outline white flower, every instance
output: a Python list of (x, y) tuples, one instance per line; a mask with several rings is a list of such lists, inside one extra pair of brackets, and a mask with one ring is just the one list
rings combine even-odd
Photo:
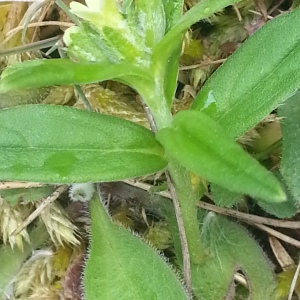
[(81, 18), (91, 23), (95, 26), (100, 29), (104, 26), (119, 29), (124, 28), (126, 25), (125, 21), (123, 17), (119, 12), (115, 0), (86, 0), (86, 6), (78, 2), (72, 1), (70, 4), (71, 12)]

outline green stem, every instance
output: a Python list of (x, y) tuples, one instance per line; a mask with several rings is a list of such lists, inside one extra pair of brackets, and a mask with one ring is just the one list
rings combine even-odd
[[(200, 236), (199, 223), (197, 219), (197, 208), (196, 204), (199, 199), (199, 194), (194, 191), (191, 181), (190, 172), (183, 168), (176, 162), (169, 158), (168, 170), (174, 186), (178, 200), (188, 246), (191, 262), (194, 264), (199, 264), (204, 263), (206, 259), (205, 250), (201, 242)], [(150, 108), (158, 131), (159, 130), (166, 127), (170, 127), (173, 118), (164, 95), (162, 86), (157, 87), (152, 89), (152, 93), (144, 94), (140, 93), (146, 103)], [(161, 81), (157, 80), (156, 82), (163, 82), (161, 79)]]
[(193, 189), (190, 177), (190, 172), (186, 170), (182, 167), (176, 162), (170, 161), (168, 166), (168, 170), (170, 174), (173, 184), (175, 188), (178, 200), (180, 207), (181, 215), (184, 226), (186, 237), (187, 239), (191, 263), (196, 264), (200, 264), (204, 263), (207, 257), (206, 253), (201, 241), (200, 237), (199, 222), (197, 218), (197, 209), (196, 204), (199, 200), (196, 194)]

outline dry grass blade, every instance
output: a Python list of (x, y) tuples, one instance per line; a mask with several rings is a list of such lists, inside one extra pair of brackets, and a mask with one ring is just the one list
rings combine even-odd
[(288, 299), (286, 300), (291, 300), (293, 295), (294, 289), (295, 291), (295, 286), (296, 286), (300, 271), (300, 260), (297, 266), (297, 268), (294, 275), (290, 289)]
[(51, 238), (55, 245), (59, 245), (64, 246), (68, 244), (79, 246), (80, 242), (76, 236), (77, 231), (77, 227), (70, 221), (63, 209), (57, 202), (48, 205), (39, 213), (40, 217), (45, 225), (48, 232)]
[(290, 244), (296, 246), (294, 247), (300, 248), (300, 241), (299, 241), (284, 234), (266, 226), (261, 224), (257, 224), (250, 222), (248, 223), (251, 225), (253, 225), (264, 231), (273, 236), (277, 237), (277, 238)]
[(285, 228), (294, 229), (299, 229), (300, 227), (300, 222), (298, 221), (288, 221), (280, 220), (269, 218), (262, 217), (245, 213), (244, 213), (231, 209), (219, 207), (208, 203), (202, 202), (197, 203), (197, 206), (204, 209), (216, 212), (221, 214), (240, 219), (241, 220), (250, 223), (262, 224), (266, 224), (270, 226)]
[(53, 269), (52, 261), (53, 257), (53, 252), (44, 248), (43, 250), (36, 251), (33, 255), (21, 268), (14, 280), (14, 292), (15, 296), (27, 296), (35, 286), (45, 285), (49, 285), (53, 280), (55, 276)]
[[(46, 21), (42, 22), (38, 22), (30, 23), (28, 24), (28, 28), (35, 27), (47, 26), (52, 25), (64, 26), (69, 27), (74, 26), (74, 24), (73, 23), (57, 21)], [(23, 29), (24, 29), (25, 25), (21, 25), (21, 26), (16, 27), (8, 32), (7, 35), (14, 34), (14, 33), (19, 31)]]
[(269, 242), (272, 249), (273, 253), (282, 269), (285, 270), (295, 266), (295, 263), (291, 257), (282, 245), (278, 239), (272, 236), (269, 237)]
[(25, 228), (22, 228), (17, 234), (13, 235), (12, 232), (23, 222), (24, 214), (24, 210), (20, 210), (18, 206), (17, 207), (13, 207), (4, 199), (0, 195), (0, 235), (2, 235), (3, 244), (7, 244), (7, 241), (13, 249), (15, 245), (23, 252), (23, 239), (28, 243), (30, 243), (29, 235)]
[(62, 185), (53, 192), (50, 196), (46, 198), (38, 208), (13, 232), (12, 235), (16, 235), (29, 225), (35, 218), (39, 216), (42, 212), (48, 205), (56, 200), (68, 187), (67, 185)]
[(45, 184), (30, 182), (0, 182), (0, 190), (12, 189), (27, 188), (44, 187), (45, 185)]
[(33, 51), (54, 46), (60, 38), (59, 35), (58, 37), (54, 37), (43, 40), (20, 46), (15, 47), (5, 50), (0, 51), (0, 57), (7, 56), (15, 54), (18, 54), (29, 51)]

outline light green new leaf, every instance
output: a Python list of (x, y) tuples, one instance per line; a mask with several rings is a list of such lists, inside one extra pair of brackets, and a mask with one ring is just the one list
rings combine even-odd
[(171, 128), (166, 128), (159, 131), (156, 137), (165, 148), (167, 156), (175, 159), (183, 166), (210, 181), (224, 187), (231, 191), (246, 194), (272, 202), (282, 201), (286, 198), (280, 184), (274, 176), (264, 168), (252, 157), (242, 150), (242, 148), (231, 139), (223, 128), (214, 120), (201, 111), (180, 111), (174, 118)]
[(166, 20), (166, 32), (168, 32), (174, 26), (175, 26), (180, 19), (182, 15), (183, 11), (183, 7), (184, 1), (182, 0), (165, 0), (161, 1), (163, 2), (165, 12)]
[(283, 138), (283, 144), (282, 157), (280, 166), (280, 170), (282, 175), (286, 182), (288, 188), (295, 199), (299, 202), (300, 200), (300, 134), (300, 92), (298, 91), (294, 96), (289, 99), (285, 104), (278, 108), (278, 112), (279, 116), (283, 117), (281, 122), (281, 126)]
[(114, 117), (67, 107), (48, 105), (29, 105), (0, 110), (0, 180), (15, 180), (54, 183), (66, 183), (98, 181), (110, 181), (145, 175), (160, 170), (166, 166), (162, 146), (156, 141), (152, 132), (143, 127), (128, 121)]
[[(202, 213), (201, 221), (202, 225), (202, 230), (201, 237), (204, 245), (208, 250), (211, 257), (203, 266), (192, 266), (192, 273), (194, 292), (199, 299), (211, 300), (220, 299), (232, 299), (230, 292), (230, 287), (233, 283), (233, 274), (240, 269), (245, 275), (249, 285), (250, 295), (249, 299), (255, 300), (268, 299), (274, 299), (274, 289), (276, 285), (275, 278), (272, 268), (259, 245), (251, 238), (245, 229), (230, 221), (211, 212), (207, 214)], [(212, 286), (212, 280), (215, 282)]]
[(87, 84), (112, 79), (126, 80), (127, 76), (131, 78), (139, 78), (139, 81), (147, 80), (148, 76), (146, 72), (132, 64), (125, 63), (119, 64), (112, 64), (107, 62), (99, 63), (77, 63), (68, 59), (53, 59), (49, 60), (33, 60), (20, 63), (7, 67), (3, 72), (1, 76), (0, 87), (0, 93), (4, 93), (12, 90), (21, 89), (36, 88), (46, 86), (76, 84)]
[(136, 12), (139, 22), (139, 33), (144, 37), (146, 46), (151, 49), (164, 37), (166, 29), (166, 18), (164, 9), (163, 0), (151, 0), (153, 1), (145, 0), (140, 0), (135, 3)]
[(201, 110), (207, 106), (209, 99), (213, 98), (217, 106), (217, 112), (215, 117), (225, 130), (235, 138), (241, 135), (255, 125), (281, 103), (294, 93), (294, 91), (300, 87), (300, 32), (299, 27), (300, 11), (300, 7), (290, 13), (281, 16), (269, 22), (265, 25), (246, 41), (210, 78), (197, 96), (193, 106), (194, 109)]
[[(208, 17), (227, 6), (239, 1), (237, 0), (222, 0), (216, 1), (206, 0), (202, 0), (187, 12), (182, 18), (178, 20), (182, 6), (182, 1), (172, 1), (164, 0), (167, 19), (167, 28), (170, 28), (171, 23), (173, 27), (168, 31), (166, 35), (157, 46), (153, 49), (153, 56), (152, 60), (155, 71), (155, 76), (163, 82), (165, 97), (168, 105), (171, 106), (173, 99), (177, 82), (178, 68), (179, 59), (182, 41), (185, 33), (188, 28), (195, 23), (200, 20)], [(174, 19), (170, 18), (171, 11), (174, 11), (175, 15)], [(171, 4), (170, 2), (175, 2)]]
[(105, 300), (118, 299), (130, 299), (134, 300), (149, 299), (163, 300), (168, 299), (180, 300), (183, 299), (189, 299), (180, 281), (167, 263), (152, 247), (124, 228), (112, 222), (104, 208), (96, 196), (90, 201), (91, 221), (91, 246), (88, 260), (84, 273), (84, 281), (85, 299), (90, 300), (101, 299)]

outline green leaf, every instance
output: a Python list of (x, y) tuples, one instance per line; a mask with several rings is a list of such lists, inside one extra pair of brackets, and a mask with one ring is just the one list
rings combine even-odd
[(174, 26), (175, 26), (180, 19), (182, 15), (183, 11), (183, 7), (184, 1), (182, 0), (164, 0), (161, 2), (163, 2), (166, 18), (166, 32), (168, 32)]
[(66, 183), (100, 181), (110, 181), (145, 175), (160, 170), (166, 166), (162, 147), (157, 142), (152, 132), (134, 123), (114, 117), (67, 107), (47, 105), (30, 105), (15, 107), (0, 111), (0, 180), (12, 180), (31, 181), (51, 183)]
[(151, 0), (153, 1), (145, 0), (140, 0), (135, 3), (136, 8), (136, 12), (139, 22), (139, 33), (144, 37), (146, 46), (151, 49), (164, 37), (166, 28), (166, 18), (164, 9), (163, 0)]
[[(169, 29), (172, 23), (173, 28), (168, 31), (166, 35), (157, 46), (153, 49), (153, 56), (152, 60), (155, 71), (155, 76), (160, 79), (163, 83), (166, 100), (168, 105), (171, 106), (176, 88), (178, 72), (178, 65), (182, 41), (186, 30), (193, 24), (202, 19), (209, 17), (214, 13), (231, 4), (239, 0), (222, 0), (216, 1), (206, 0), (202, 0), (191, 9), (179, 20), (178, 20), (182, 7), (182, 1), (172, 1), (164, 0), (167, 19), (167, 26)], [(172, 11), (174, 12), (174, 18), (169, 19)]]
[(90, 201), (91, 221), (91, 245), (90, 252), (84, 274), (85, 299), (90, 300), (99, 299), (100, 296), (102, 300), (121, 299), (130, 299), (134, 300), (147, 299), (155, 299), (159, 300), (172, 299), (189, 299), (180, 281), (167, 263), (153, 248), (121, 226), (114, 224), (96, 196)]
[[(202, 230), (201, 237), (211, 256), (203, 266), (192, 266), (192, 273), (194, 292), (199, 299), (211, 300), (220, 299), (233, 299), (230, 297), (226, 298), (226, 295), (231, 295), (229, 285), (232, 284), (233, 274), (240, 269), (246, 275), (250, 290), (250, 295), (249, 299), (255, 300), (268, 299), (274, 299), (273, 292), (276, 284), (272, 268), (259, 245), (251, 238), (245, 229), (230, 221), (211, 212), (207, 214), (202, 213), (201, 221), (202, 225)], [(214, 280), (214, 284), (212, 286), (212, 280)]]
[(146, 72), (132, 64), (125, 63), (119, 64), (112, 64), (107, 62), (99, 63), (77, 63), (67, 59), (53, 59), (49, 60), (36, 60), (28, 61), (9, 66), (2, 73), (0, 84), (0, 93), (5, 93), (11, 90), (32, 88), (36, 88), (45, 86), (75, 84), (84, 84), (102, 81), (112, 79), (122, 79), (126, 80), (126, 78), (136, 77), (143, 80), (148, 78), (147, 72)]
[(281, 124), (282, 133), (283, 139), (283, 144), (282, 157), (280, 166), (280, 170), (289, 190), (294, 198), (299, 202), (300, 200), (300, 134), (300, 92), (298, 91), (295, 95), (288, 100), (285, 104), (278, 108), (278, 112), (279, 116), (283, 117)]
[(258, 205), (270, 214), (274, 215), (279, 218), (289, 218), (295, 215), (298, 211), (298, 205), (299, 201), (298, 199), (293, 197), (293, 196), (289, 190), (286, 183), (279, 172), (275, 170), (274, 174), (278, 179), (281, 183), (287, 196), (287, 200), (285, 202), (277, 203), (270, 203), (262, 201), (258, 201)]
[(26, 188), (10, 189), (4, 190), (0, 190), (0, 196), (10, 203), (11, 205), (15, 205), (19, 202), (21, 201), (24, 203), (28, 202), (32, 202), (40, 200), (43, 198), (47, 197), (54, 192), (55, 188), (52, 186), (45, 186), (47, 187)]
[(197, 96), (193, 105), (193, 109), (200, 110), (204, 109), (209, 100), (209, 96), (215, 99), (217, 107), (217, 114), (214, 116), (225, 130), (235, 138), (241, 135), (255, 125), (281, 103), (294, 93), (300, 86), (299, 68), (300, 62), (300, 32), (298, 27), (300, 15), (300, 7), (288, 14), (285, 14), (269, 22), (265, 25), (252, 36), (232, 55), (228, 59), (210, 78)]
[(210, 181), (219, 185), (233, 192), (243, 193), (272, 202), (280, 202), (285, 200), (285, 195), (280, 184), (274, 176), (264, 168), (252, 157), (242, 150), (240, 146), (233, 141), (218, 123), (204, 113), (197, 111), (180, 111), (174, 118), (171, 128), (166, 128), (159, 131), (156, 137), (165, 148), (166, 154), (188, 169)]
[[(219, 206), (224, 207), (231, 207), (235, 204), (240, 201), (243, 195), (243, 194), (230, 191), (227, 189), (223, 187), (216, 184), (211, 184), (211, 192), (214, 203)], [(272, 205), (274, 204), (273, 202)]]

